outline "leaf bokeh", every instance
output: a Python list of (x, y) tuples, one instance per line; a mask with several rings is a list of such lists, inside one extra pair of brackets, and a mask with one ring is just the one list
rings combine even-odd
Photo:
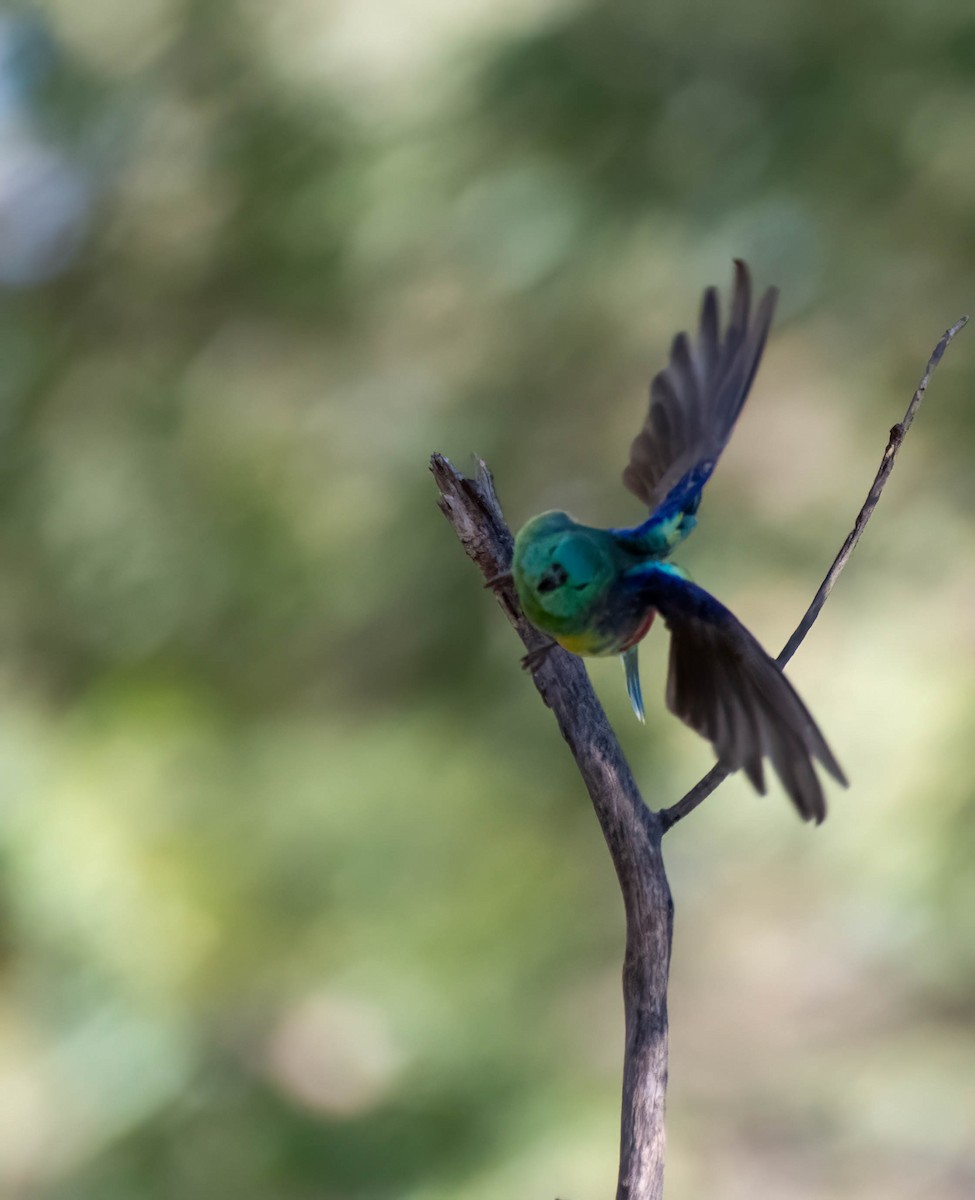
[[(737, 254), (783, 291), (780, 316), (754, 392), (681, 561), (776, 651), (795, 624), (857, 511), (884, 444), (943, 328), (972, 307), (975, 272), (975, 19), (969, 5), (783, 0), (454, 4), (305, 0), (52, 0), (6, 13), (0, 35), (0, 287), (0, 856), (0, 1195), (51, 1199), (432, 1200), (604, 1196), (614, 1176), (621, 1036), (618, 985), (623, 920), (608, 860), (569, 757), (518, 665), (518, 646), (437, 513), (427, 454), (486, 457), (513, 525), (548, 506), (612, 524), (637, 516), (618, 476), (670, 337)], [(965, 332), (948, 352), (864, 542), (791, 671), (853, 781), (819, 832), (800, 827), (780, 794), (760, 799), (734, 780), (667, 838), (677, 917), (672, 999), (670, 1196), (958, 1200), (972, 1194), (975, 1036), (975, 796), (972, 753), (975, 545), (973, 355)], [(707, 748), (663, 711), (664, 638), (646, 649), (647, 729), (632, 723), (617, 664), (592, 669), (650, 803), (672, 803), (709, 763)]]

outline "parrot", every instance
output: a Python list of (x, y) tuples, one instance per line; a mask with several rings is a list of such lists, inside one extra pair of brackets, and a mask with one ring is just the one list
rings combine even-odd
[(765, 794), (764, 760), (768, 760), (802, 819), (822, 823), (827, 806), (813, 760), (845, 787), (848, 781), (816, 723), (778, 664), (727, 607), (667, 559), (695, 527), (702, 493), (732, 432), (754, 380), (772, 321), (779, 290), (768, 287), (753, 310), (751, 273), (743, 260), (735, 259), (729, 312), (723, 329), (717, 288), (704, 290), (696, 335), (680, 332), (673, 338), (667, 366), (652, 378), (647, 416), (631, 447), (622, 482), (649, 510), (649, 517), (636, 527), (604, 529), (581, 524), (564, 511), (548, 511), (529, 520), (515, 536), (510, 576), (526, 619), (552, 639), (522, 659), (526, 669), (537, 670), (555, 645), (581, 656), (621, 656), (629, 698), (638, 720), (645, 721), (637, 648), (659, 614), (671, 635), (665, 701), (671, 712), (711, 743), (718, 761), (731, 772), (742, 769), (757, 792)]

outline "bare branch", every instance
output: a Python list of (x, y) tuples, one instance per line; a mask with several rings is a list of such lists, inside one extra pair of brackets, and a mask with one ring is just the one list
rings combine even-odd
[[(924, 396), (931, 377), (951, 340), (970, 320), (966, 314), (945, 332), (930, 357), (922, 377), (901, 422), (893, 426), (878, 469), (865, 501), (852, 528), (802, 619), (776, 660), (783, 667), (789, 662), (817, 619), (839, 576), (845, 567), (879, 501), (881, 494), (892, 471), (895, 459)], [(671, 806), (660, 810), (659, 815), (665, 832), (699, 805), (733, 772), (718, 762), (684, 797)]]
[[(532, 674), (535, 685), (555, 717), (585, 783), (612, 858), (622, 892), (626, 916), (626, 946), (623, 973), (625, 1036), (620, 1162), (617, 1200), (662, 1200), (665, 1145), (664, 1106), (667, 1075), (667, 989), (672, 933), (673, 907), (661, 853), (662, 830), (658, 816), (645, 806), (619, 745), (579, 658), (557, 648), (541, 656)], [(464, 477), (441, 455), (434, 455), (430, 464), (441, 495), (440, 505), (465, 549), (492, 587), (530, 655), (548, 642), (521, 614), (509, 572), (513, 540), (503, 518), (489, 470), (479, 460), (475, 479)]]
[[(551, 644), (522, 615), (510, 572), (513, 538), (503, 518), (489, 469), (478, 459), (476, 478), (463, 477), (442, 455), (434, 454), (430, 464), (441, 495), (440, 506), (523, 641), (536, 689), (553, 712), (585, 783), (617, 873), (626, 912), (626, 947), (623, 972), (625, 1042), (620, 1160), (617, 1200), (662, 1200), (665, 1139), (664, 1122), (668, 1036), (667, 991), (674, 908), (661, 854), (662, 834), (704, 800), (731, 772), (719, 763), (675, 805), (654, 814), (645, 804), (580, 659)], [(965, 316), (946, 332), (932, 354), (903, 420), (893, 427), (879, 469), (856, 521), (807, 612), (777, 660), (784, 667), (808, 633), (869, 521), (932, 375), (950, 341), (969, 319)]]

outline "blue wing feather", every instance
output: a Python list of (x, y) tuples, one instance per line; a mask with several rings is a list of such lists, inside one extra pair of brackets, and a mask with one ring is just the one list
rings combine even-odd
[(648, 519), (636, 527), (612, 531), (644, 554), (663, 558), (692, 531), (702, 491), (726, 445), (743, 406), (760, 361), (772, 319), (778, 291), (768, 288), (753, 314), (751, 304), (751, 280), (747, 265), (737, 260), (728, 322), (722, 333), (716, 289), (705, 290), (697, 332), (693, 340), (685, 333), (678, 334), (672, 345), (668, 365), (652, 379), (650, 402), (643, 428), (631, 444), (630, 460), (623, 476), (625, 485), (652, 509)]
[(803, 818), (819, 821), (825, 816), (825, 799), (811, 762), (814, 757), (840, 782), (846, 782), (842, 771), (808, 710), (782, 671), (735, 616), (711, 594), (685, 578), (669, 564), (647, 563), (627, 570), (620, 585), (631, 592), (634, 603), (657, 609), (672, 635), (666, 699), (669, 709), (712, 743), (719, 760), (732, 769), (743, 768), (757, 790), (764, 791), (762, 760), (768, 758)]
[(697, 524), (696, 514), (700, 504), (703, 489), (713, 472), (717, 461), (710, 459), (698, 464), (686, 473), (667, 496), (662, 504), (642, 523), (634, 527), (614, 529), (609, 531), (625, 543), (631, 543), (643, 554), (664, 557), (670, 554), (689, 534)]

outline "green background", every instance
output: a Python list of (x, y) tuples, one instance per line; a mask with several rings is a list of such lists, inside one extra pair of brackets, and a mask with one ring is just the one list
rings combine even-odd
[[(56, 281), (4, 293), (0, 334), (0, 1195), (21, 1200), (596, 1200), (613, 1194), (618, 1131), (622, 914), (614, 875), (572, 760), (518, 662), (520, 646), (437, 510), (428, 454), (489, 460), (511, 525), (554, 505), (594, 522), (623, 524), (641, 515), (618, 476), (672, 334), (693, 319), (703, 285), (730, 282), (733, 255), (783, 294), (760, 379), (679, 560), (776, 652), (794, 626), (851, 523), (936, 339), (975, 302), (975, 13), (967, 0), (667, 0), (611, 4), (532, 0), (55, 0), (41, 5), (60, 56), (35, 101), (38, 130), (91, 170), (98, 193), (83, 251)], [(675, 1200), (961, 1200), (975, 1193), (975, 686), (975, 342), (966, 330), (948, 352), (864, 542), (790, 671), (852, 780), (820, 830), (801, 826), (778, 788), (762, 799), (734, 780), (666, 839), (676, 907), (667, 1195)], [(651, 806), (673, 802), (710, 763), (709, 747), (663, 710), (666, 638), (656, 629), (643, 654), (647, 728), (629, 714), (619, 664), (595, 662), (591, 672)]]

